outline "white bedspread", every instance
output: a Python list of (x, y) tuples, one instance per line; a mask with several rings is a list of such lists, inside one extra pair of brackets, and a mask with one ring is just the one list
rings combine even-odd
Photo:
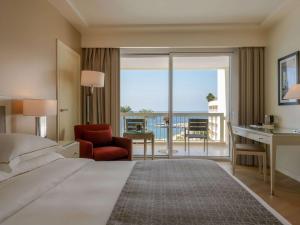
[(105, 225), (111, 213), (121, 191), (135, 163), (127, 161), (111, 162), (96, 162), (85, 159), (60, 159), (40, 168), (15, 177), (4, 182), (0, 183), (0, 225), (66, 225), (70, 224), (75, 225)]

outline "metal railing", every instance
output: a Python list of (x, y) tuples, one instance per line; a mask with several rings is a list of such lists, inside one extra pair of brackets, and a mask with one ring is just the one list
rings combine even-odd
[[(173, 142), (184, 142), (184, 134), (185, 130), (188, 126), (188, 118), (199, 118), (208, 119), (208, 125), (209, 141), (220, 142), (224, 142), (224, 137), (225, 133), (224, 128), (224, 121), (225, 123), (224, 113), (173, 113)], [(167, 134), (168, 136), (167, 127), (168, 127), (165, 122), (165, 119), (168, 118), (168, 113), (152, 112), (143, 113), (135, 112), (127, 112), (125, 113), (121, 112), (121, 136), (125, 129), (125, 122), (127, 118), (144, 118), (146, 121), (146, 129), (154, 132), (155, 136), (155, 142), (167, 142)], [(200, 141), (196, 139), (191, 141)]]

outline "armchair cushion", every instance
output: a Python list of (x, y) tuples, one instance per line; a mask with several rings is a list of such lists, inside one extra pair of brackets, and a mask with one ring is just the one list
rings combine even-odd
[(95, 147), (106, 146), (111, 144), (112, 142), (112, 134), (111, 129), (107, 129), (105, 130), (95, 130), (97, 131), (89, 130), (84, 130), (83, 133), (83, 139), (93, 143), (94, 148)]
[(93, 154), (96, 161), (105, 161), (122, 159), (127, 158), (129, 153), (128, 154), (128, 150), (125, 149), (120, 147), (110, 146), (106, 146), (104, 147), (100, 147), (94, 148)]
[(80, 139), (76, 139), (78, 142), (79, 140), (80, 146), (80, 157), (83, 158), (91, 158), (92, 160), (93, 156), (93, 144), (91, 142)]

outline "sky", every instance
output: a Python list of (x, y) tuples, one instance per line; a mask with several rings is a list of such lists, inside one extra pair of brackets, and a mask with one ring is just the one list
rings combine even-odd
[[(138, 111), (142, 109), (150, 109), (154, 111), (163, 112), (168, 111), (168, 70), (123, 70), (121, 72), (121, 106), (129, 105), (134, 111)], [(173, 77), (173, 111), (178, 112), (208, 112), (208, 107), (206, 97), (209, 92), (217, 96), (217, 70), (201, 70), (175, 70)]]

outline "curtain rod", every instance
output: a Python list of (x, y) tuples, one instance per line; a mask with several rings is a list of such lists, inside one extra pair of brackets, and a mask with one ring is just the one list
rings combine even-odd
[(215, 52), (206, 51), (204, 52), (175, 52), (159, 53), (121, 53), (121, 56), (158, 56), (156, 55), (168, 56), (172, 54), (234, 54), (234, 51)]

